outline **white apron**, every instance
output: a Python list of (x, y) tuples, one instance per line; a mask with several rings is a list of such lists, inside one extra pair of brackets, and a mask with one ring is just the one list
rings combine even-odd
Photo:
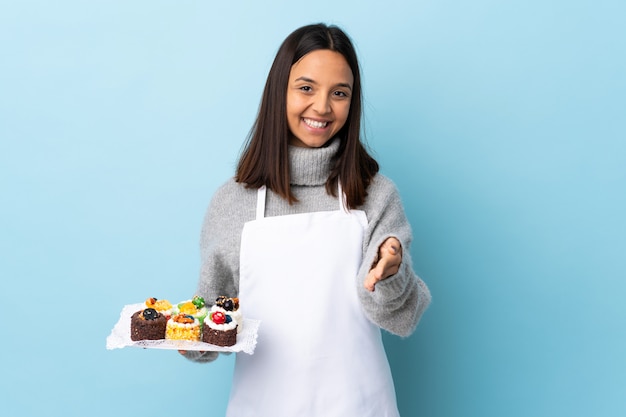
[(298, 214), (264, 218), (266, 190), (264, 186), (258, 191), (257, 218), (245, 224), (242, 234), (240, 261), (240, 295), (242, 312), (248, 317), (261, 320), (258, 341), (254, 355), (237, 353), (233, 383), (227, 416), (238, 417), (398, 417), (394, 387), (379, 328), (366, 319), (358, 299), (355, 279), (361, 262), (362, 243), (367, 221), (364, 211), (345, 209), (344, 198), (339, 198), (339, 210)]

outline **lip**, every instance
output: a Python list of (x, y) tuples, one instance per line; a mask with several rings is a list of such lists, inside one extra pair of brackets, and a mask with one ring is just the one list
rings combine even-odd
[[(307, 117), (300, 117), (299, 125), (297, 125), (292, 133), (293, 136), (289, 143), (296, 146), (301, 146), (309, 148), (317, 148), (323, 146), (334, 133), (335, 120), (322, 119)], [(311, 126), (305, 122), (305, 120), (320, 123), (326, 123), (326, 125), (322, 127), (317, 127)]]

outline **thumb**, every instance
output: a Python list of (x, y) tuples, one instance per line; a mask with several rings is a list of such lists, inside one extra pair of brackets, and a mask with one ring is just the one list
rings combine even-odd
[(397, 255), (400, 251), (400, 245), (398, 240), (394, 238), (390, 238), (389, 240), (388, 238), (380, 248), (381, 252), (384, 251), (392, 255)]

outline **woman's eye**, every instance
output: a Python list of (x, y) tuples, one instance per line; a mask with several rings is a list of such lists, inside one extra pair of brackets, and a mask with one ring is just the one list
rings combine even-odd
[(302, 91), (309, 92), (311, 91), (311, 87), (309, 86), (304, 86), (300, 87), (300, 90)]
[(335, 91), (334, 94), (335, 96), (340, 97), (348, 97), (348, 96), (345, 92), (341, 91)]

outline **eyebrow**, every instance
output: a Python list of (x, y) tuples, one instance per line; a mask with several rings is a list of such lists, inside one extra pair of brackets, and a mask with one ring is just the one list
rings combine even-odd
[[(304, 76), (301, 76), (294, 80), (295, 81), (302, 81), (307, 82), (312, 84), (316, 84), (318, 83), (314, 80)], [(336, 87), (344, 87), (350, 89), (348, 90), (352, 90), (352, 86), (350, 84), (346, 83), (339, 83), (334, 86)]]

